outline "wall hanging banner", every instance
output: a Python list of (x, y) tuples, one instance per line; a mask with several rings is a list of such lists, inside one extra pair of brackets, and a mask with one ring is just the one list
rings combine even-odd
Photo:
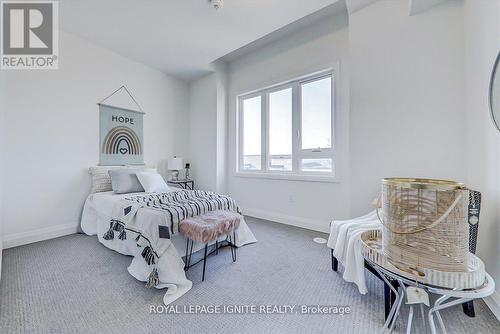
[(100, 165), (135, 165), (144, 164), (143, 151), (143, 113), (117, 107), (101, 104), (99, 104), (100, 120)]

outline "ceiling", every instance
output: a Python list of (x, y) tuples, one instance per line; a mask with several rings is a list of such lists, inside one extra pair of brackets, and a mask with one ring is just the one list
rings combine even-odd
[(75, 34), (99, 45), (105, 47), (125, 56), (187, 81), (192, 80), (204, 75), (210, 71), (210, 63), (289, 24), (338, 2), (338, 0), (225, 0), (224, 8), (217, 11), (210, 6), (208, 0), (65, 0), (60, 2), (60, 26), (62, 30)]

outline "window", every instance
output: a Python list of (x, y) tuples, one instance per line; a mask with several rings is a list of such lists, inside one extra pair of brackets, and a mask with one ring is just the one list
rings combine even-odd
[(301, 94), (302, 118), (301, 126), (302, 132), (302, 149), (331, 148), (332, 142), (332, 125), (331, 121), (332, 117), (331, 78), (325, 78), (301, 84)]
[(317, 176), (333, 177), (335, 175), (334, 160), (334, 75), (331, 71), (306, 77), (244, 95), (239, 97), (239, 139), (238, 173), (254, 175)]
[(243, 169), (250, 170), (261, 170), (261, 119), (262, 115), (261, 102), (261, 96), (254, 97), (244, 100), (243, 107), (244, 110), (243, 115), (243, 122), (244, 126), (243, 131), (244, 136), (243, 139)]
[(269, 93), (269, 169), (273, 170), (292, 171), (292, 121), (293, 105), (292, 96), (292, 88), (287, 88), (281, 90)]

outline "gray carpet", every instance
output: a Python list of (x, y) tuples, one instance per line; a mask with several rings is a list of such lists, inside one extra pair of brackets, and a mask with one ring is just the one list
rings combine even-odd
[[(353, 310), (349, 315), (257, 314), (208, 315), (178, 314), (149, 314), (149, 305), (162, 305), (162, 290), (148, 289), (129, 275), (126, 269), (132, 259), (107, 249), (97, 242), (96, 237), (73, 235), (10, 249), (4, 251), (2, 280), (0, 284), (0, 333), (7, 333), (372, 333), (379, 330), (383, 322), (383, 305), (382, 284), (368, 273), (370, 293), (361, 297), (354, 285), (345, 283), (338, 274), (330, 270), (329, 252), (325, 246), (313, 243), (312, 238), (321, 234), (305, 230), (249, 218), (248, 223), (260, 242), (238, 249), (238, 262), (232, 263), (229, 249), (222, 250), (219, 255), (210, 257), (206, 281), (201, 283), (201, 264), (187, 272), (194, 285), (193, 289), (174, 303), (180, 307), (188, 305), (348, 305)], [(476, 303), (477, 318), (471, 319), (464, 315), (459, 307), (444, 311), (443, 316), (450, 333), (500, 333), (500, 324), (482, 301)]]

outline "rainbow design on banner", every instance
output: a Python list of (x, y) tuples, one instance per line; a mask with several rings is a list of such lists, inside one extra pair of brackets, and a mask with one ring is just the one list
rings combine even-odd
[(105, 138), (102, 149), (103, 154), (117, 155), (115, 154), (130, 155), (142, 155), (142, 148), (140, 140), (136, 133), (131, 129), (127, 127), (122, 126), (118, 126), (111, 129)]

